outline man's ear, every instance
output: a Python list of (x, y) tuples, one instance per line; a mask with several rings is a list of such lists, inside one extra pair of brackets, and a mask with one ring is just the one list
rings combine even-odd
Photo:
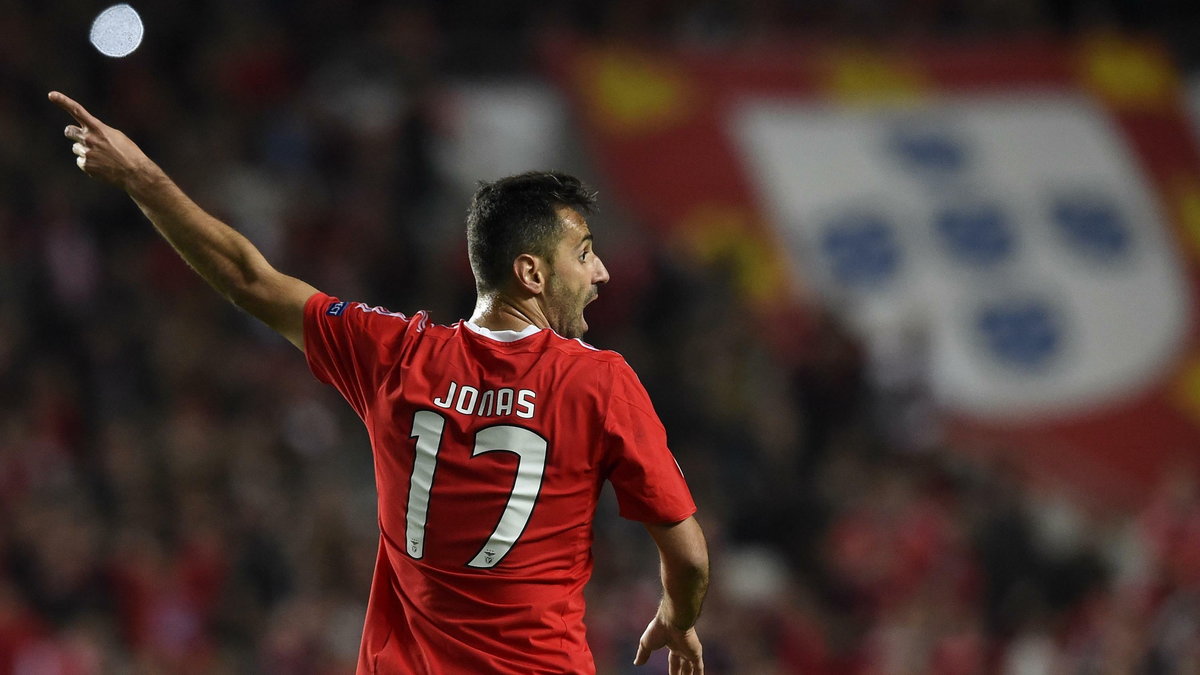
[(525, 253), (519, 255), (514, 259), (513, 268), (518, 285), (532, 295), (540, 295), (545, 289), (548, 278), (546, 264), (539, 256)]

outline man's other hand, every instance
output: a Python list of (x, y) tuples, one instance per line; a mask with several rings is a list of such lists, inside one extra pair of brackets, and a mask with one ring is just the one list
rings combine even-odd
[(66, 126), (63, 134), (74, 143), (72, 150), (77, 157), (76, 163), (86, 174), (114, 185), (128, 192), (133, 188), (136, 180), (150, 175), (147, 171), (155, 166), (136, 144), (120, 131), (105, 124), (86, 110), (81, 104), (59, 92), (53, 91), (48, 94), (49, 100), (71, 115), (78, 124)]
[(668, 625), (659, 613), (649, 624), (640, 641), (634, 662), (635, 665), (644, 665), (648, 660), (652, 652), (665, 646), (669, 649), (669, 675), (702, 675), (704, 671), (701, 644), (694, 627), (686, 630), (680, 630)]

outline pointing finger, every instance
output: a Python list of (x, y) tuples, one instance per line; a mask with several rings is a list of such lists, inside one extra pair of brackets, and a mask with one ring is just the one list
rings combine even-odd
[(639, 644), (634, 661), (634, 665), (642, 665), (646, 663), (650, 655), (650, 651), (643, 644)]
[(51, 91), (48, 96), (49, 100), (54, 103), (67, 112), (79, 122), (83, 127), (95, 127), (100, 124), (99, 120), (92, 115), (80, 104), (66, 95), (56, 91)]

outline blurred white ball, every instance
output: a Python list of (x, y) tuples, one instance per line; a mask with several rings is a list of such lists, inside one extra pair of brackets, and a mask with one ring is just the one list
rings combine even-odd
[(136, 50), (142, 41), (144, 33), (144, 25), (137, 11), (128, 4), (117, 4), (102, 11), (93, 22), (90, 31), (90, 42), (101, 53), (110, 57), (124, 57)]

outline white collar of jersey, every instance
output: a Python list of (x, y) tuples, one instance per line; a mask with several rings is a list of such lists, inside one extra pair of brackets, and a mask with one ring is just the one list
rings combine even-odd
[(482, 327), (466, 319), (463, 323), (470, 329), (479, 334), (492, 339), (503, 342), (513, 342), (524, 338), (539, 332), (540, 328), (531, 324), (520, 331), (506, 330), (497, 331)]

